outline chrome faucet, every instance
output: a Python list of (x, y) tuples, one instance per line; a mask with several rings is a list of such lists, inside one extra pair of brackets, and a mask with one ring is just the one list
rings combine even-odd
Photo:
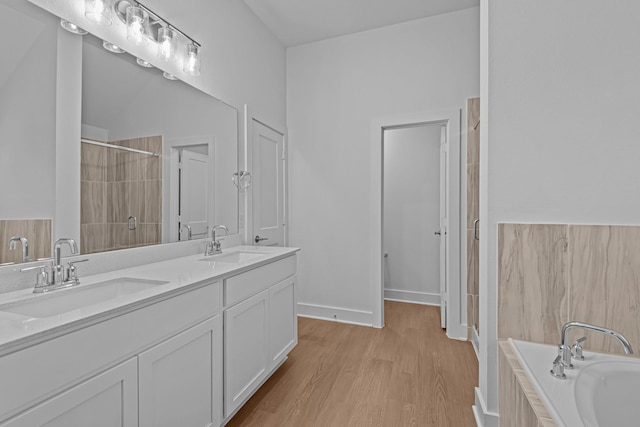
[(223, 225), (216, 225), (211, 228), (212, 240), (207, 245), (205, 251), (205, 256), (222, 253), (220, 241), (216, 239), (216, 229), (220, 229), (224, 230), (227, 236), (229, 232), (227, 227)]
[(55, 259), (52, 272), (53, 276), (50, 280), (52, 285), (62, 285), (66, 280), (64, 268), (61, 262), (61, 258), (62, 244), (67, 244), (71, 250), (71, 254), (74, 255), (78, 254), (78, 248), (76, 243), (74, 239), (68, 238), (61, 238), (56, 240), (54, 244), (54, 251)]
[(9, 242), (9, 250), (16, 250), (16, 244), (18, 241), (21, 242), (22, 250), (22, 262), (26, 262), (30, 261), (28, 241), (27, 238), (19, 236), (12, 236)]
[(180, 234), (186, 228), (188, 233), (187, 234), (187, 240), (191, 240), (192, 238), (192, 230), (190, 225), (186, 224), (184, 224), (180, 229)]
[(38, 293), (49, 292), (47, 291), (73, 286), (80, 283), (75, 264), (82, 262), (89, 261), (88, 259), (76, 260), (68, 262), (65, 270), (61, 259), (62, 245), (66, 243), (69, 247), (72, 255), (78, 254), (78, 248), (76, 242), (70, 238), (60, 238), (54, 244), (54, 261), (50, 264), (40, 265), (26, 268), (19, 270), (22, 272), (37, 270), (36, 283), (33, 292)]
[(580, 328), (611, 336), (617, 339), (622, 345), (625, 354), (633, 354), (633, 350), (631, 345), (627, 339), (621, 334), (613, 330), (604, 327), (576, 321), (565, 323), (561, 330), (561, 341), (559, 347), (559, 355), (554, 361), (551, 373), (554, 377), (562, 379), (566, 378), (564, 373), (564, 369), (573, 369), (572, 357), (583, 360), (581, 343), (587, 339), (585, 337), (579, 338), (573, 346), (568, 345), (568, 334), (571, 329), (576, 328)]

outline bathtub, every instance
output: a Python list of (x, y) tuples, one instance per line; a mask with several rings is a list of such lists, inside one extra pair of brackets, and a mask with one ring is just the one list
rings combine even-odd
[(634, 358), (584, 351), (585, 361), (573, 360), (574, 370), (564, 370), (567, 377), (564, 381), (550, 376), (553, 361), (557, 355), (557, 346), (553, 346), (515, 340), (511, 340), (519, 361), (555, 423), (559, 427), (640, 427), (640, 360)]

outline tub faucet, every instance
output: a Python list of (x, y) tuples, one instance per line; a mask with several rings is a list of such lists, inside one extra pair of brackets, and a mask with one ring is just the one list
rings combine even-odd
[(26, 262), (30, 261), (29, 253), (29, 249), (28, 242), (27, 238), (19, 236), (14, 236), (10, 238), (9, 246), (9, 250), (13, 250), (12, 251), (16, 249), (16, 244), (18, 241), (21, 242), (22, 250), (22, 262)]
[[(572, 363), (572, 348), (568, 343), (568, 334), (571, 329), (576, 328), (580, 328), (593, 331), (614, 337), (620, 342), (624, 350), (625, 354), (633, 354), (633, 350), (631, 345), (627, 339), (621, 334), (613, 330), (604, 327), (576, 321), (565, 323), (561, 330), (561, 342), (559, 346), (559, 355), (554, 362), (554, 367), (551, 373), (558, 378), (564, 378), (563, 369), (571, 369), (574, 367)], [(582, 353), (582, 348), (580, 344), (586, 339), (584, 337), (579, 339), (573, 347), (576, 356), (580, 357)]]

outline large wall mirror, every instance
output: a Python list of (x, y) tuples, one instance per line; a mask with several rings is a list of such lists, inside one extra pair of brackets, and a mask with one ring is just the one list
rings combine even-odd
[[(76, 238), (83, 254), (206, 237), (212, 224), (225, 224), (231, 234), (238, 233), (238, 190), (231, 178), (238, 168), (238, 110), (178, 80), (167, 80), (159, 69), (141, 67), (131, 55), (112, 53), (104, 49), (101, 40), (89, 34), (82, 37), (82, 47), (75, 50), (82, 56), (81, 118), (77, 124), (79, 141), (66, 142), (82, 165), (61, 183), (60, 166), (66, 158), (60, 148), (60, 110), (60, 81), (64, 76), (60, 63), (60, 39), (69, 35), (59, 33), (58, 18), (24, 0), (0, 0), (0, 34), (7, 40), (29, 28), (19, 43), (8, 43), (5, 58), (0, 66), (0, 180), (3, 184), (0, 207), (0, 264), (22, 262), (24, 242), (10, 240), (13, 236), (27, 237), (30, 259), (50, 257), (52, 241), (60, 237)], [(65, 209), (79, 219), (71, 230), (78, 230), (74, 236), (56, 236), (56, 221), (65, 220)]]

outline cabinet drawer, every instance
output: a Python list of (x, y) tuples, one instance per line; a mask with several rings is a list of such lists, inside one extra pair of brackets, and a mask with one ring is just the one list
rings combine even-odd
[(229, 278), (225, 280), (225, 299), (224, 303), (227, 308), (246, 298), (270, 287), (292, 276), (296, 273), (296, 256), (294, 255), (281, 260), (246, 272)]

